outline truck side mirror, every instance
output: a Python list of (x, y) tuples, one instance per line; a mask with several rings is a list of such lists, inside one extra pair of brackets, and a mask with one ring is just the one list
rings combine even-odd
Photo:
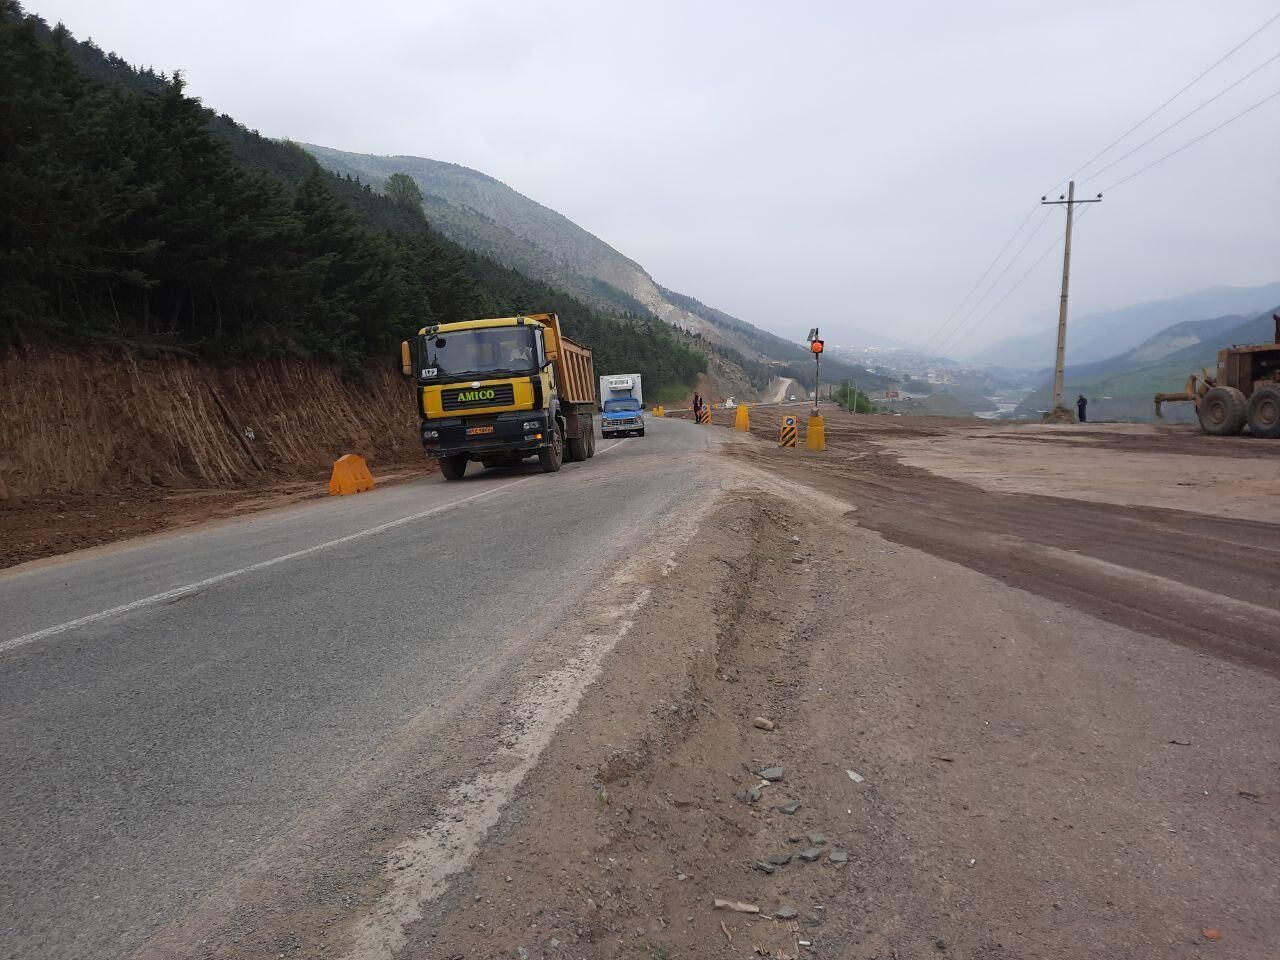
[(401, 350), (402, 372), (403, 376), (413, 376), (414, 372), (414, 365), (412, 360), (410, 344), (407, 340), (401, 342)]

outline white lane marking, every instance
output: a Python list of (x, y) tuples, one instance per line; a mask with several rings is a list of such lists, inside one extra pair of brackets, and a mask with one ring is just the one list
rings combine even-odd
[[(266, 560), (82, 617), (35, 631), (0, 643), (0, 655), (15, 648), (132, 611), (183, 597), (234, 578), (371, 536), (420, 520), (477, 499), (482, 498), (535, 478), (539, 474), (532, 474), (439, 506), (388, 522), (339, 538)], [(602, 454), (627, 441), (620, 440), (597, 452)]]
[(436, 812), (434, 822), (400, 843), (388, 856), (386, 873), (391, 885), (356, 929), (355, 942), (343, 960), (392, 960), (408, 942), (407, 928), (425, 915), (425, 905), (445, 892), (454, 876), (464, 871), (474, 859), (485, 836), (499, 821), (514, 792), (534, 768), (562, 723), (576, 712), (581, 699), (600, 674), (605, 658), (634, 626), (636, 616), (652, 593), (645, 587), (626, 605), (608, 610), (604, 618), (613, 625), (585, 635), (578, 651), (562, 668), (549, 672), (522, 691), (494, 754), (500, 772), (484, 773), (452, 789), (449, 806)]

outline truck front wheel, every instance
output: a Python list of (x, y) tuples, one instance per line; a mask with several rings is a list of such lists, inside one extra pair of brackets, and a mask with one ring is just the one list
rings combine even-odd
[(538, 454), (540, 466), (543, 472), (558, 472), (563, 464), (564, 444), (563, 429), (558, 422), (553, 431), (551, 445), (540, 450)]
[(465, 454), (444, 457), (440, 461), (440, 465), (442, 474), (446, 480), (455, 481), (463, 478), (467, 467), (468, 459)]

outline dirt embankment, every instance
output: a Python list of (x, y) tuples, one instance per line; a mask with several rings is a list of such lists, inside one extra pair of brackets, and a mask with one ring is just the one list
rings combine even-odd
[(355, 452), (367, 458), (376, 474), (421, 464), (410, 391), (392, 369), (371, 367), (360, 382), (344, 379), (335, 367), (314, 363), (271, 361), (218, 367), (186, 356), (121, 350), (70, 351), (35, 349), (9, 352), (0, 363), (0, 566), (158, 529), (183, 518), (197, 520), (240, 508), (247, 497), (257, 503), (316, 491), (336, 457)]

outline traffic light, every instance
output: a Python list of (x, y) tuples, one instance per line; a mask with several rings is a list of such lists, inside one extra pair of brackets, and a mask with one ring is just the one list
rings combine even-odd
[(815, 354), (821, 354), (824, 350), (824, 341), (820, 339), (815, 339), (811, 341), (811, 351)]

